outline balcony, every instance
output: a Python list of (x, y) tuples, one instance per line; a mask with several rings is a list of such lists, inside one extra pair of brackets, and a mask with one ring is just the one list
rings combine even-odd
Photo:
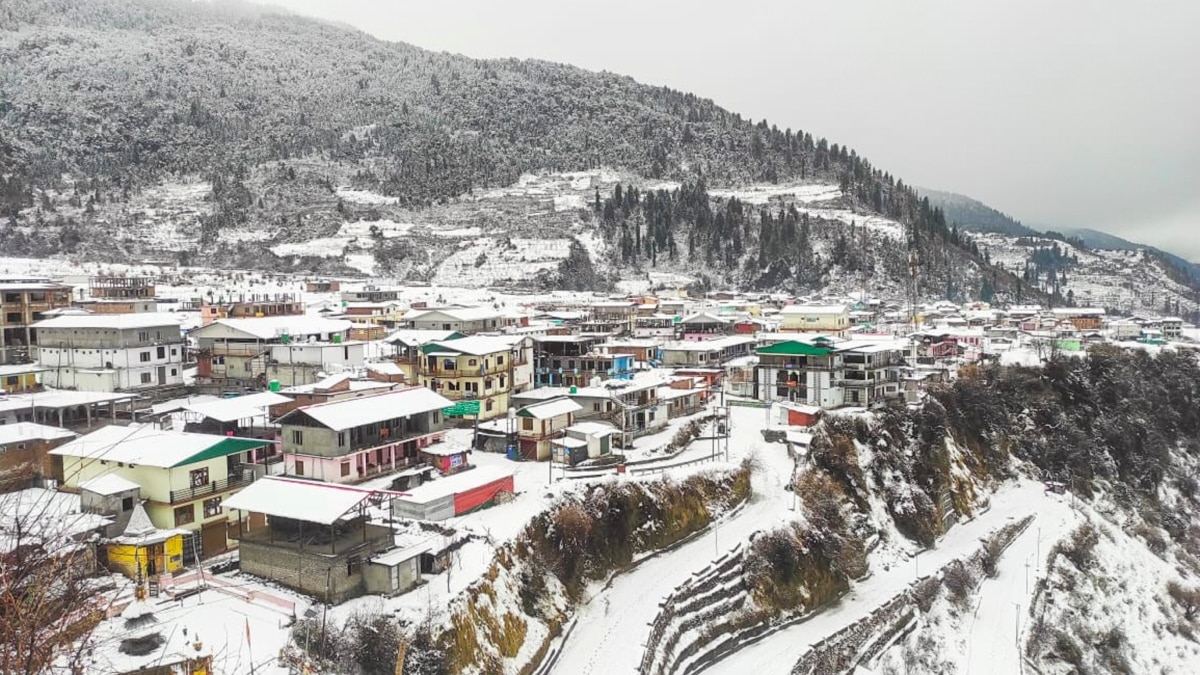
[(243, 475), (212, 482), (201, 486), (170, 491), (170, 503), (175, 504), (192, 501), (206, 496), (218, 494), (243, 487), (254, 481), (254, 472), (244, 472)]

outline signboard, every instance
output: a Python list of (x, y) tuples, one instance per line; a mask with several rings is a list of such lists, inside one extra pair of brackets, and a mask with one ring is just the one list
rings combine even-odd
[(461, 401), (443, 409), (443, 415), (447, 417), (460, 417), (468, 415), (477, 416), (480, 411), (480, 401)]

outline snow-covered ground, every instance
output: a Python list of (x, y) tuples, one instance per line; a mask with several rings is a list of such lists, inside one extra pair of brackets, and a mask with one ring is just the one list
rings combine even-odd
[[(1040, 483), (1023, 481), (1000, 488), (991, 498), (991, 508), (970, 521), (955, 526), (938, 541), (935, 548), (921, 553), (908, 561), (882, 564), (872, 559), (872, 575), (864, 581), (855, 583), (849, 593), (833, 605), (817, 613), (810, 619), (774, 634), (760, 642), (735, 653), (712, 667), (708, 672), (720, 675), (742, 675), (749, 672), (757, 675), (788, 674), (799, 658), (811, 645), (867, 616), (877, 607), (899, 594), (917, 579), (934, 573), (945, 565), (974, 553), (980, 547), (980, 538), (1003, 526), (1032, 514), (1040, 514), (1047, 524), (1034, 523), (1033, 528), (1043, 526), (1042, 545), (1047, 551), (1062, 527), (1059, 522), (1064, 512), (1070, 519), (1070, 509), (1064, 505), (1064, 497), (1046, 493)], [(1012, 625), (1006, 634), (1000, 632), (996, 638), (1012, 643)], [(1010, 612), (995, 620), (1013, 619)], [(995, 590), (1001, 596), (1005, 591)]]
[(752, 477), (753, 493), (747, 505), (715, 523), (709, 531), (677, 549), (657, 556), (614, 578), (609, 588), (595, 588), (591, 597), (578, 611), (575, 628), (563, 645), (561, 655), (551, 672), (567, 675), (635, 672), (642, 657), (641, 646), (649, 632), (649, 625), (657, 615), (659, 602), (695, 572), (737, 545), (746, 543), (754, 532), (771, 528), (793, 518), (791, 493), (783, 489), (794, 468), (782, 445), (763, 443), (760, 433), (763, 411), (747, 408), (732, 408), (731, 462), (753, 453), (763, 465)]

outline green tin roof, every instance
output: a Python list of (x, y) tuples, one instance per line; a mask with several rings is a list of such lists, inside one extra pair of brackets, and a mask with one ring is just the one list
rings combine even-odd
[(823, 347), (813, 345), (803, 342), (790, 340), (758, 348), (755, 353), (762, 355), (773, 355), (822, 356), (829, 355), (833, 350)]
[(236, 437), (225, 437), (220, 441), (197, 453), (175, 464), (171, 468), (194, 463), (214, 458), (227, 456), (233, 454), (272, 444), (273, 441), (258, 439), (252, 439)]

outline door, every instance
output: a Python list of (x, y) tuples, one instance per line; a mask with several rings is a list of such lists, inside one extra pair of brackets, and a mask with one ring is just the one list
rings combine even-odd
[(166, 385), (166, 366), (159, 366), (157, 369), (157, 379), (159, 385)]
[(201, 538), (202, 542), (201, 558), (206, 559), (225, 552), (226, 548), (226, 523), (224, 519), (211, 523), (205, 524), (202, 528)]

